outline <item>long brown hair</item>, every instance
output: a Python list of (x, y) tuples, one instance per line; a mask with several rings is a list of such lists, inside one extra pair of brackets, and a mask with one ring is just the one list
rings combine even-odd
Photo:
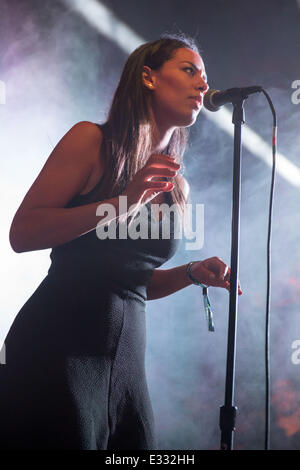
[[(137, 48), (129, 57), (125, 65), (117, 88), (114, 95), (107, 121), (101, 125), (104, 137), (103, 146), (106, 162), (101, 193), (111, 197), (121, 194), (137, 172), (146, 164), (151, 152), (154, 125), (151, 112), (151, 92), (143, 85), (142, 78), (143, 66), (147, 66), (154, 70), (159, 69), (166, 61), (170, 59), (178, 48), (189, 48), (199, 53), (199, 49), (192, 38), (181, 35), (164, 35), (158, 40), (146, 43)], [(188, 132), (187, 128), (177, 128), (173, 133), (168, 146), (163, 152), (170, 155), (183, 167), (182, 158), (187, 144)], [(175, 184), (172, 193), (173, 202), (178, 203), (182, 217), (183, 217), (186, 200), (178, 182), (178, 176), (173, 179)]]

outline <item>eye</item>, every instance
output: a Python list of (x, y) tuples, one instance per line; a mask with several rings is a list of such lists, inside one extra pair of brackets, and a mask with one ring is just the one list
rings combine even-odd
[(191, 67), (185, 67), (183, 70), (187, 72), (189, 75), (193, 76), (195, 74), (195, 70)]

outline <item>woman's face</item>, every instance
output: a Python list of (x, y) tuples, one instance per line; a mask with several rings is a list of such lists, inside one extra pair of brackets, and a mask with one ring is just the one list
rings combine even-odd
[(208, 87), (204, 64), (199, 54), (188, 48), (180, 48), (174, 51), (173, 57), (164, 63), (159, 70), (152, 70), (148, 67), (144, 68), (143, 78), (145, 86), (153, 91), (153, 108), (155, 117), (159, 124), (168, 127), (188, 127), (194, 123), (203, 105), (203, 98), (209, 87)]

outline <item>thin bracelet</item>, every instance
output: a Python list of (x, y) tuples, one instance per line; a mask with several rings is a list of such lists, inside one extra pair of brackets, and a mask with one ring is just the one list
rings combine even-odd
[(208, 286), (205, 285), (200, 282), (195, 278), (192, 275), (190, 271), (191, 267), (195, 262), (196, 261), (192, 261), (187, 264), (186, 268), (186, 272), (188, 277), (193, 283), (194, 284), (199, 286), (203, 288), (202, 289), (204, 305), (205, 310), (208, 324), (208, 330), (212, 332), (214, 331), (213, 313), (212, 312), (210, 300), (208, 294)]
[(195, 262), (196, 261), (192, 261), (187, 264), (186, 271), (187, 275), (189, 278), (193, 283), (194, 284), (202, 287), (203, 288), (208, 287), (206, 286), (200, 282), (195, 278), (192, 275), (190, 271), (191, 267)]

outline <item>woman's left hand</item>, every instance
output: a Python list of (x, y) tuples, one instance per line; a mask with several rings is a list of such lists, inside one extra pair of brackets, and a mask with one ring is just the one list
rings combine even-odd
[[(203, 261), (199, 261), (194, 263), (191, 267), (190, 272), (192, 276), (196, 278), (200, 282), (208, 286), (222, 287), (230, 291), (230, 269), (220, 258), (216, 257), (212, 257)], [(238, 280), (238, 294), (241, 295), (242, 291)]]

